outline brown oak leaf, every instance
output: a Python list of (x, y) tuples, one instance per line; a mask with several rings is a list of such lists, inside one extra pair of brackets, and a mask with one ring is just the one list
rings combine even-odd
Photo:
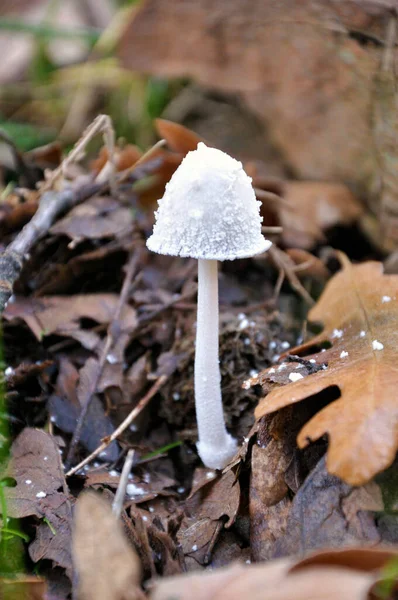
[[(338, 386), (342, 396), (318, 412), (299, 432), (298, 445), (302, 447), (326, 434), (330, 437), (327, 461), (328, 471), (352, 485), (362, 485), (393, 462), (398, 446), (398, 405), (396, 399), (398, 379), (397, 357), (398, 337), (398, 276), (384, 275), (382, 264), (377, 262), (369, 262), (353, 266), (345, 256), (341, 255), (343, 269), (330, 280), (317, 304), (309, 313), (309, 320), (323, 323), (324, 331), (308, 342), (291, 350), (291, 354), (301, 354), (314, 363), (326, 367), (305, 377), (299, 372), (288, 375), (292, 383), (274, 389), (260, 401), (255, 413), (258, 418), (291, 404), (301, 401), (332, 386)], [(331, 343), (331, 348), (312, 354), (311, 349), (327, 342)], [(266, 379), (270, 369), (262, 373), (260, 379)]]

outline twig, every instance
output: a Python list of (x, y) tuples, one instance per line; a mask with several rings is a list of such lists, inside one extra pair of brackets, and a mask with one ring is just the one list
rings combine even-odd
[(115, 136), (112, 121), (108, 115), (98, 115), (90, 125), (86, 129), (72, 150), (59, 166), (51, 173), (51, 177), (43, 184), (42, 190), (45, 191), (50, 188), (52, 188), (59, 177), (64, 175), (68, 166), (74, 162), (78, 161), (81, 157), (88, 143), (99, 133), (103, 133), (104, 141), (108, 151), (108, 161), (111, 165), (111, 171), (109, 174), (109, 183), (112, 193), (116, 191), (114, 160)]
[(130, 472), (133, 464), (135, 451), (134, 449), (129, 449), (122, 471), (117, 490), (112, 506), (113, 513), (117, 519), (120, 517), (123, 505), (127, 485)]
[(152, 386), (144, 397), (139, 402), (126, 418), (110, 436), (103, 441), (99, 447), (77, 465), (68, 471), (65, 476), (70, 477), (93, 460), (100, 454), (114, 441), (125, 431), (146, 406), (153, 397), (164, 384), (167, 379), (167, 375), (161, 375)]
[(48, 231), (57, 217), (101, 190), (103, 186), (91, 183), (77, 190), (67, 189), (61, 192), (49, 191), (44, 193), (40, 199), (39, 206), (35, 214), (0, 256), (0, 315), (3, 311), (13, 291), (13, 286), (21, 272), (25, 256), (31, 249)]
[(307, 291), (300, 282), (295, 272), (296, 270), (296, 266), (287, 254), (275, 246), (271, 246), (268, 252), (275, 264), (279, 269), (278, 283), (277, 283), (275, 296), (278, 296), (284, 277), (286, 277), (293, 288), (308, 304), (313, 305), (314, 301)]
[(97, 369), (95, 375), (90, 383), (91, 384), (81, 410), (76, 427), (74, 431), (65, 463), (65, 467), (69, 468), (72, 463), (77, 445), (80, 439), (82, 430), (87, 413), (93, 396), (96, 392), (108, 355), (113, 345), (118, 334), (118, 324), (123, 308), (127, 301), (132, 280), (137, 270), (141, 254), (140, 248), (131, 254), (122, 288), (120, 293), (119, 300), (117, 305), (111, 322), (108, 327), (106, 340), (100, 356)]

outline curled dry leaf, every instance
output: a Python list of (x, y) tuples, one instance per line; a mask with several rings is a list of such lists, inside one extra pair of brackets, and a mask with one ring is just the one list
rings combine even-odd
[[(396, 398), (398, 375), (396, 364), (396, 351), (398, 344), (398, 276), (384, 275), (382, 263), (368, 262), (354, 266), (341, 254), (343, 268), (328, 283), (319, 301), (309, 314), (309, 320), (324, 323), (323, 332), (305, 344), (291, 350), (293, 354), (301, 354), (318, 364), (326, 364), (326, 368), (306, 377), (298, 377), (289, 385), (277, 388), (260, 401), (255, 413), (257, 418), (314, 395), (331, 386), (339, 386), (341, 397), (321, 410), (303, 427), (298, 436), (298, 445), (302, 447), (328, 433), (329, 438), (327, 466), (330, 473), (338, 476), (351, 485), (360, 485), (367, 482), (377, 473), (385, 469), (393, 462), (398, 446), (398, 409)], [(331, 347), (321, 352), (310, 354), (312, 348), (325, 342), (331, 342)]]
[(165, 139), (170, 149), (174, 152), (181, 154), (182, 158), (188, 152), (196, 149), (199, 142), (204, 142), (205, 140), (189, 129), (177, 123), (164, 119), (156, 119), (155, 124), (156, 129), (160, 137)]
[(397, 549), (383, 551), (354, 548), (348, 551), (327, 551), (312, 555), (297, 563), (286, 559), (248, 567), (237, 565), (215, 571), (205, 576), (194, 574), (186, 576), (169, 578), (156, 584), (151, 596), (151, 600), (165, 600), (171, 598), (182, 600), (239, 600), (244, 597), (253, 600), (350, 600), (365, 600), (371, 587), (378, 578), (378, 571), (397, 555)]
[(113, 515), (111, 505), (98, 494), (88, 492), (81, 495), (76, 503), (72, 546), (74, 566), (77, 574), (77, 600), (141, 600), (145, 597), (140, 588), (141, 568), (136, 552), (128, 543), (119, 520)]

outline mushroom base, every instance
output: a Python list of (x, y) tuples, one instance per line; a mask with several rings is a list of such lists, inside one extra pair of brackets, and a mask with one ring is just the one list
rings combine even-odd
[(229, 434), (227, 432), (221, 444), (214, 445), (210, 445), (200, 441), (197, 444), (198, 453), (203, 463), (208, 467), (214, 469), (221, 469), (225, 467), (235, 455), (237, 450), (237, 441)]

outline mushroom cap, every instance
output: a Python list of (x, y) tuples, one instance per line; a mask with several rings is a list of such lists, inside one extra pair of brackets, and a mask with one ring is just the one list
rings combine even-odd
[(152, 235), (147, 241), (147, 247), (152, 251), (162, 254), (200, 259), (231, 260), (253, 256), (264, 252), (271, 246), (271, 242), (265, 239), (261, 233), (262, 218), (259, 212), (260, 203), (256, 199), (250, 178), (244, 171), (241, 163), (220, 150), (208, 147), (201, 141), (196, 150), (188, 153), (166, 186), (163, 198), (158, 201), (158, 209), (155, 213), (156, 220)]

